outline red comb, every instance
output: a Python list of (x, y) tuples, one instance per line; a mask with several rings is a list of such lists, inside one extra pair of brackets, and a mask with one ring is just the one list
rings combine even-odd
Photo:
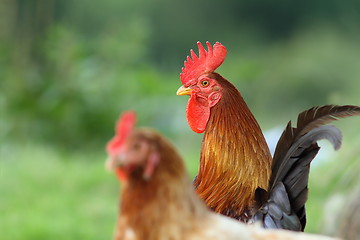
[(199, 58), (191, 48), (190, 52), (191, 56), (187, 56), (187, 60), (184, 62), (184, 66), (182, 69), (182, 73), (180, 73), (180, 79), (183, 84), (185, 84), (201, 75), (202, 74), (208, 72), (213, 72), (222, 64), (225, 59), (227, 51), (225, 47), (221, 43), (217, 42), (212, 46), (207, 40), (206, 44), (208, 48), (208, 51), (205, 50), (202, 44), (198, 41), (197, 43), (199, 51)]
[(113, 139), (108, 142), (107, 146), (107, 150), (108, 154), (112, 155), (116, 153), (124, 142), (126, 138), (131, 132), (136, 122), (136, 116), (135, 112), (131, 111), (129, 111), (123, 113), (117, 123), (116, 126), (115, 130), (116, 134), (113, 138)]

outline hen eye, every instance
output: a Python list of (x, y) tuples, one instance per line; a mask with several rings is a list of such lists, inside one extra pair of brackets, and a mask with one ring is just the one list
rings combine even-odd
[(140, 144), (138, 143), (136, 143), (131, 147), (135, 150), (139, 150), (140, 148)]
[(205, 80), (204, 79), (201, 83), (201, 85), (205, 87), (209, 85), (209, 81)]

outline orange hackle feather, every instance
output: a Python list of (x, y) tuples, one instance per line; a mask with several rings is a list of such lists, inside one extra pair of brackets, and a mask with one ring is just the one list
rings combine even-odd
[(212, 73), (210, 77), (217, 79), (224, 89), (223, 94), (223, 99), (211, 109), (211, 115), (205, 133), (203, 141), (198, 175), (194, 183), (197, 193), (206, 203), (211, 208), (215, 211), (226, 215), (232, 217), (246, 220), (248, 212), (253, 206), (255, 190), (259, 187), (267, 190), (271, 171), (271, 154), (261, 130), (257, 122), (237, 89), (229, 82), (216, 73)]

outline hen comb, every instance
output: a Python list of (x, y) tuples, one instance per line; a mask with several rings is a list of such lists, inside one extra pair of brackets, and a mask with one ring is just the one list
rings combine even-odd
[(198, 77), (202, 74), (208, 72), (213, 72), (222, 64), (225, 59), (227, 51), (225, 47), (221, 43), (217, 42), (212, 46), (207, 40), (206, 44), (208, 49), (207, 52), (199, 40), (197, 43), (199, 51), (199, 58), (191, 48), (190, 53), (191, 57), (187, 55), (187, 59), (184, 62), (184, 66), (182, 69), (182, 73), (180, 73), (180, 80), (184, 85), (190, 81)]
[(116, 125), (115, 132), (115, 136), (108, 143), (106, 148), (109, 155), (113, 155), (117, 153), (126, 139), (132, 131), (136, 122), (136, 116), (135, 112), (131, 111), (127, 111), (122, 114), (118, 121)]

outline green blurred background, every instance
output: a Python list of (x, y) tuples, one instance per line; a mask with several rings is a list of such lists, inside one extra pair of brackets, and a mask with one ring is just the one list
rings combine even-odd
[[(0, 239), (108, 239), (112, 237), (117, 211), (119, 184), (113, 175), (104, 170), (105, 153), (104, 146), (113, 135), (114, 124), (121, 111), (132, 109), (137, 111), (140, 125), (150, 126), (159, 130), (175, 144), (186, 160), (191, 176), (196, 174), (202, 135), (194, 134), (188, 127), (185, 116), (187, 97), (178, 97), (175, 93), (180, 84), (179, 73), (190, 48), (196, 48), (196, 41), (222, 42), (228, 49), (227, 59), (218, 71), (238, 88), (261, 125), (272, 147), (288, 121), (296, 119), (298, 113), (315, 105), (332, 104), (360, 104), (360, 0), (306, 0), (302, 1), (230, 0), (221, 1), (207, 0), (192, 1), (138, 0), (76, 0), (0, 0), (0, 218)], [(336, 234), (339, 215), (359, 182), (360, 158), (360, 117), (340, 121), (336, 124), (344, 133), (343, 149), (335, 153), (327, 143), (313, 166), (310, 179), (310, 199), (307, 205), (308, 213), (308, 232)]]

